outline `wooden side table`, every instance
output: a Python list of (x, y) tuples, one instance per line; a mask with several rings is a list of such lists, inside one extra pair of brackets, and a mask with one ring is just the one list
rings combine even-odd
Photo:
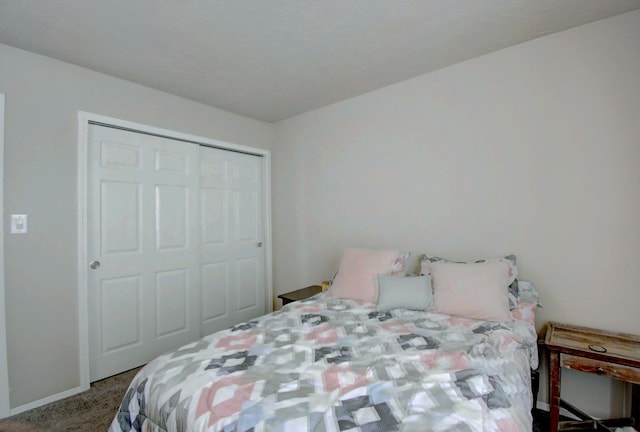
[[(561, 430), (578, 430), (582, 426), (591, 430), (612, 431), (612, 427), (634, 426), (640, 425), (640, 336), (610, 332), (594, 329), (551, 322), (547, 327), (545, 342), (550, 358), (549, 368), (550, 378), (550, 432)], [(561, 367), (614, 378), (633, 384), (631, 418), (607, 420), (596, 420), (560, 398), (561, 380)], [(559, 422), (559, 410), (561, 406), (583, 420), (575, 422)]]
[(283, 306), (289, 303), (296, 301), (303, 300), (319, 293), (322, 292), (322, 287), (319, 285), (314, 285), (283, 294), (276, 296), (282, 300)]

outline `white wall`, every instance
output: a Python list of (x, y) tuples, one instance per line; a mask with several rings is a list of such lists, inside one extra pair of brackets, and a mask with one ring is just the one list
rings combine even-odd
[(275, 126), (223, 111), (38, 55), (0, 45), (0, 93), (6, 93), (5, 158), (5, 221), (10, 213), (24, 213), (29, 215), (29, 234), (5, 236), (8, 361), (11, 407), (16, 408), (74, 388), (80, 385), (78, 352), (77, 219), (76, 184), (77, 162), (77, 112), (81, 110), (224, 141), (272, 150)]
[[(640, 11), (635, 11), (512, 47), (277, 123), (274, 157), (274, 186), (275, 290), (282, 293), (332, 277), (344, 246), (391, 247), (461, 259), (517, 253), (521, 277), (536, 283), (546, 307), (538, 312), (537, 327), (553, 320), (618, 331), (640, 333), (640, 168)], [(621, 398), (620, 384), (601, 378), (594, 379), (566, 372), (563, 396), (599, 416)]]

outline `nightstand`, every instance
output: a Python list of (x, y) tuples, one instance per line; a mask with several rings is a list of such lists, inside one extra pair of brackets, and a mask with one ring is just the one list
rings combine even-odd
[(283, 306), (289, 303), (296, 301), (303, 300), (319, 293), (322, 292), (322, 287), (319, 285), (314, 285), (304, 288), (300, 289), (283, 294), (276, 296), (282, 300)]
[[(549, 351), (550, 395), (550, 431), (555, 432), (559, 430), (578, 430), (577, 427), (587, 427), (591, 430), (613, 431), (616, 426), (634, 426), (634, 420), (636, 428), (640, 419), (640, 336), (612, 332), (551, 322), (547, 327), (545, 345)], [(596, 420), (571, 405), (560, 398), (561, 368), (566, 368), (613, 378), (633, 384), (632, 397), (631, 418), (608, 420)], [(560, 406), (583, 420), (579, 422), (559, 422), (559, 412)]]

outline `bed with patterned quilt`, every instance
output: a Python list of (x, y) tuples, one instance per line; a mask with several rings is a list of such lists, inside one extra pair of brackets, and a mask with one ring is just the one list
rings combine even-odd
[(425, 277), (430, 294), (437, 294), (436, 281), (442, 288), (447, 275), (435, 272), (421, 277), (393, 278), (393, 295), (389, 297), (388, 282), (379, 279), (379, 302), (340, 296), (340, 291), (330, 290), (306, 300), (288, 304), (278, 311), (213, 334), (157, 358), (142, 368), (130, 385), (110, 428), (110, 432), (234, 431), (532, 431), (530, 370), (537, 367), (536, 333), (534, 323), (538, 295), (532, 284), (510, 280), (507, 296), (508, 318), (500, 320), (485, 320), (443, 313), (427, 298), (428, 307), (383, 307), (379, 305), (403, 298), (419, 304), (408, 287), (407, 295), (400, 295), (398, 281), (415, 285)]

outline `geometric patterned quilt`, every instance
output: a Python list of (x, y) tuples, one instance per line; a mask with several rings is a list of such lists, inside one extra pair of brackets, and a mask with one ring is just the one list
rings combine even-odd
[(530, 369), (537, 366), (536, 334), (534, 325), (535, 303), (520, 302), (512, 312), (513, 321), (500, 323), (470, 320), (437, 313), (399, 309), (381, 312), (373, 304), (335, 298), (321, 294), (309, 300), (291, 303), (276, 312), (211, 335), (159, 357), (144, 367), (133, 380), (110, 427), (110, 432), (287, 431), (383, 432), (390, 431), (532, 431)]

